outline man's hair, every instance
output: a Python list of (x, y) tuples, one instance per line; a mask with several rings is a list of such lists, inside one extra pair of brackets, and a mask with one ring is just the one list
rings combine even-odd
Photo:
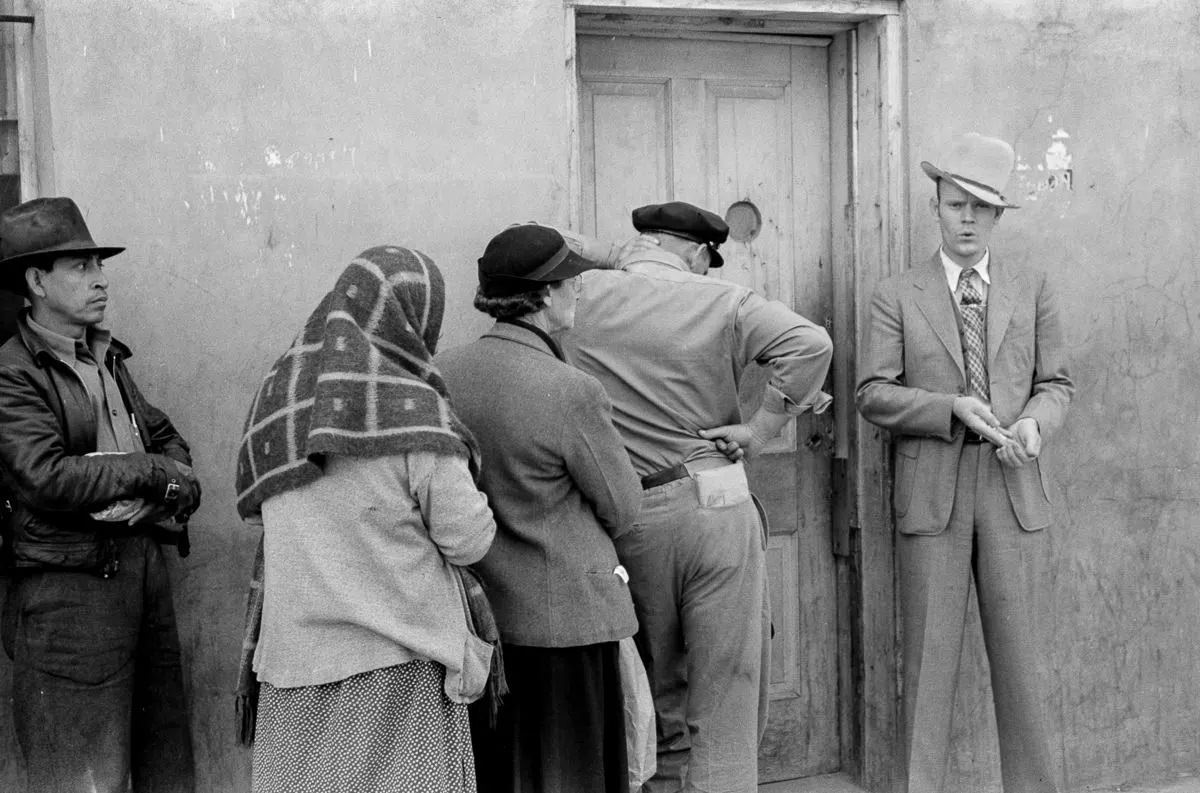
[(477, 291), (474, 300), (474, 308), (499, 320), (511, 320), (535, 313), (543, 308), (545, 304), (545, 288), (503, 297), (494, 297), (484, 296), (481, 286)]
[(15, 277), (12, 284), (14, 292), (20, 296), (32, 301), (32, 296), (29, 290), (26, 278), (27, 270), (31, 267), (35, 267), (48, 274), (53, 270), (56, 257), (37, 257), (22, 267), (19, 276)]

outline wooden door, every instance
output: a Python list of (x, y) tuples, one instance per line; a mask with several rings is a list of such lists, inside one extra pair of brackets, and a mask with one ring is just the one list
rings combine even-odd
[[(831, 302), (830, 245), (829, 99), (827, 53), (823, 47), (688, 39), (630, 38), (580, 35), (578, 51), (581, 115), (581, 231), (604, 239), (623, 240), (632, 235), (630, 210), (644, 204), (681, 199), (726, 216), (732, 237), (722, 248), (726, 266), (709, 274), (746, 285), (828, 326)], [(760, 781), (790, 779), (839, 769), (837, 601), (830, 527), (832, 515), (830, 465), (823, 420), (805, 417), (792, 424), (750, 468), (752, 487), (771, 515), (767, 561), (775, 633), (772, 655), (770, 725), (760, 751)], [(753, 366), (742, 393), (745, 416), (758, 406), (765, 377)]]

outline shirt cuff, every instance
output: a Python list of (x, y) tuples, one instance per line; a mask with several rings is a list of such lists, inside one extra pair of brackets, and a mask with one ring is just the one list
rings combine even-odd
[(813, 414), (820, 414), (826, 411), (832, 402), (832, 396), (822, 391), (814, 392), (810, 400), (802, 403), (797, 402), (788, 396), (774, 385), (769, 383), (766, 387), (763, 402), (763, 407), (767, 412), (795, 416), (800, 415), (811, 410)]

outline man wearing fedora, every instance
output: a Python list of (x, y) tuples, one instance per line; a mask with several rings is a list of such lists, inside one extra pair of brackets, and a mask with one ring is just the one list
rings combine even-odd
[(995, 255), (988, 245), (995, 225), (1011, 203), (1002, 194), (1014, 164), (1013, 148), (1002, 140), (972, 133), (956, 139), (938, 164), (920, 163), (937, 188), (929, 205), (941, 231), (941, 247), (930, 260), (880, 283), (872, 304), (869, 338), (857, 391), (858, 409), (867, 420), (891, 432), (894, 444), (894, 502), (904, 645), (903, 668), (909, 793), (940, 793), (944, 788), (953, 705), (969, 590), (974, 580), (990, 669), (1000, 748), (1005, 793), (1041, 793), (1058, 790), (1043, 702), (1038, 619), (1043, 610), (1038, 566), (1049, 551), (1045, 529), (1051, 524), (1051, 508), (1038, 455), (1063, 420), (1074, 389), (1067, 365), (1063, 324), (1053, 286), (1041, 272)]
[[(613, 420), (644, 489), (641, 509), (632, 528), (613, 538), (627, 572), (640, 627), (636, 638), (651, 683), (657, 719), (658, 772), (642, 789), (649, 793), (685, 790), (715, 793), (753, 793), (757, 783), (757, 748), (765, 718), (770, 623), (766, 618), (765, 530), (750, 495), (741, 457), (756, 455), (793, 415), (825, 408), (831, 400), (821, 392), (833, 350), (825, 329), (742, 286), (706, 276), (709, 268), (723, 265), (719, 249), (729, 230), (720, 216), (685, 202), (640, 206), (631, 216), (643, 244), (626, 246), (616, 269), (586, 272), (574, 327), (560, 339), (568, 361), (600, 380), (613, 404)], [(737, 392), (743, 371), (754, 362), (772, 373), (760, 410), (743, 423)]]
[(109, 292), (101, 262), (124, 248), (96, 246), (75, 203), (70, 198), (39, 198), (0, 213), (0, 286), (30, 301), (12, 337), (0, 349), (0, 476), (12, 506), (4, 542), (11, 577), (2, 620), (4, 648), (13, 662), (12, 698), (15, 733), (24, 754), (30, 791), (191, 791), (194, 787), (188, 712), (183, 697), (180, 651), (168, 577), (160, 542), (178, 543), (200, 496), (187, 445), (165, 414), (146, 401), (124, 365), (130, 351), (102, 328)]

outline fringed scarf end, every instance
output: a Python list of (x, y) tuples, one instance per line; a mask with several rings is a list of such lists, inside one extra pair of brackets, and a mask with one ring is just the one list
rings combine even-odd
[(258, 692), (238, 694), (235, 700), (235, 712), (238, 729), (238, 740), (240, 744), (247, 747), (252, 745), (255, 738)]
[(499, 710), (502, 704), (503, 697), (509, 693), (509, 689), (505, 676), (502, 649), (502, 643), (497, 639), (494, 643), (490, 674), (488, 684), (489, 712), (490, 728), (496, 729)]

